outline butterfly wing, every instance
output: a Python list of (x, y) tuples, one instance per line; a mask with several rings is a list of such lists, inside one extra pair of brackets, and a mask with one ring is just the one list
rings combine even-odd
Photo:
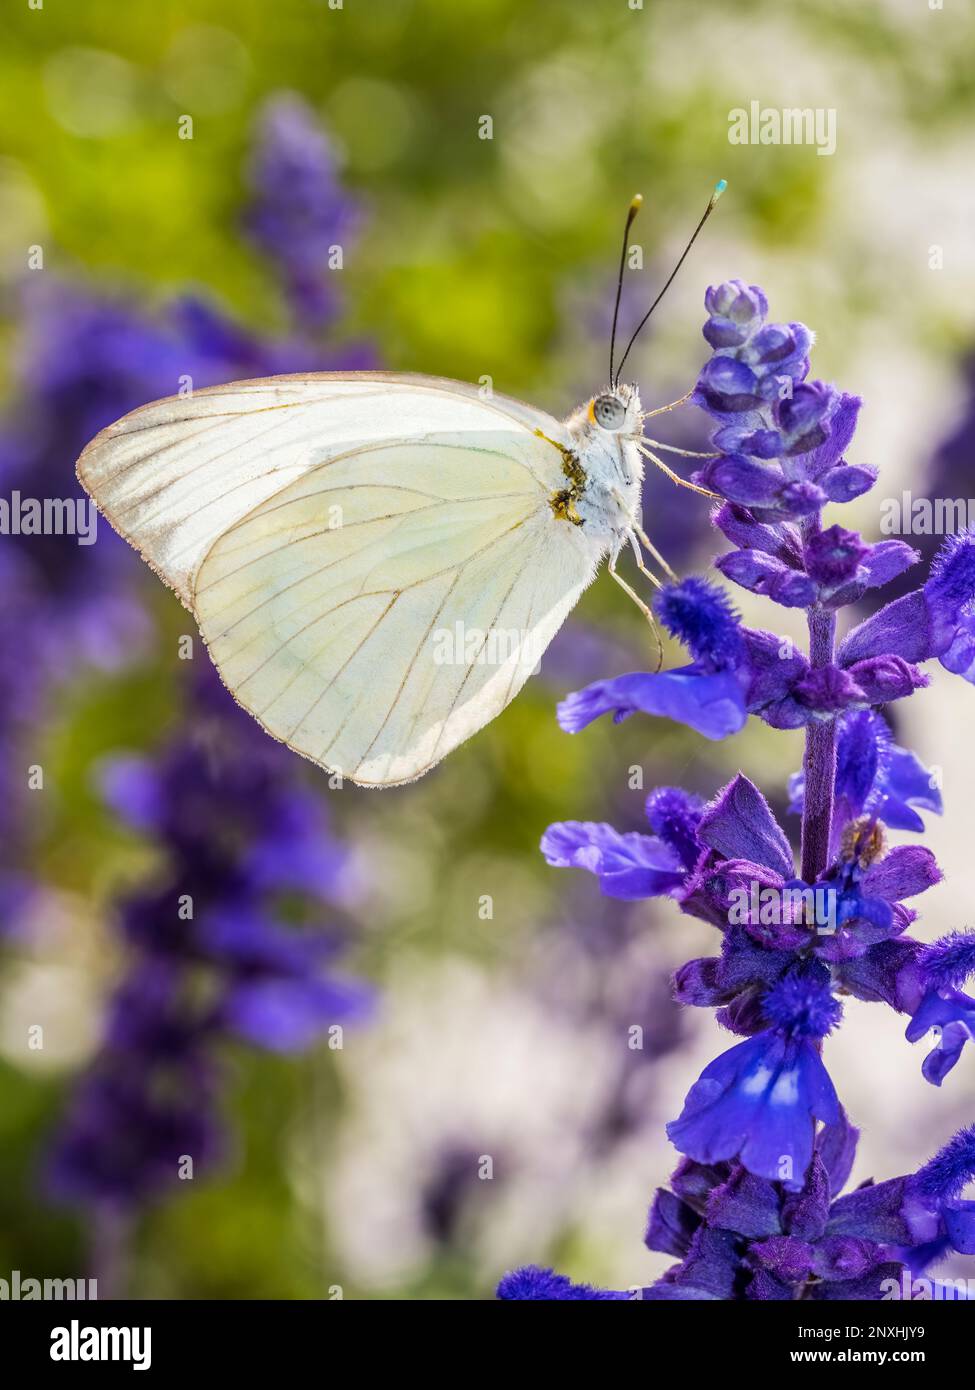
[(593, 573), (598, 555), (577, 528), (553, 515), (548, 498), (564, 483), (559, 452), (534, 431), (564, 440), (563, 426), (541, 412), (503, 397), (482, 400), (475, 388), (439, 379), (365, 374), (279, 378), (239, 383), (153, 404), (110, 427), (89, 446), (79, 463), (79, 477), (108, 516), (193, 609), (225, 684), (270, 733), (309, 758), (366, 786), (414, 780), (500, 712), (518, 692)]

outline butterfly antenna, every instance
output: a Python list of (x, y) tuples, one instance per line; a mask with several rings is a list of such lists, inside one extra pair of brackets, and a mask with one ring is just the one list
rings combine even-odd
[(609, 380), (612, 384), (614, 380), (614, 367), (615, 345), (626, 257), (629, 246), (629, 235), (632, 224), (642, 205), (643, 200), (642, 195), (636, 194), (630, 204), (627, 215), (623, 237), (612, 325), (609, 359)]
[(614, 386), (618, 385), (624, 364), (638, 336), (671, 285), (702, 229), (727, 186), (726, 180), (722, 179), (716, 185), (705, 211), (678, 261), (669, 277), (634, 332), (624, 352), (615, 376), (611, 381)]

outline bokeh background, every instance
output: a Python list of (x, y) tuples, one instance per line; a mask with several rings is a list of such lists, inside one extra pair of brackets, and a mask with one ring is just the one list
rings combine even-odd
[[(662, 1131), (705, 1062), (726, 1045), (708, 1012), (682, 1015), (669, 1000), (668, 973), (713, 946), (707, 929), (663, 905), (607, 903), (584, 875), (545, 868), (536, 844), (552, 819), (605, 819), (638, 830), (646, 790), (678, 781), (708, 796), (742, 766), (782, 810), (800, 741), (755, 724), (723, 745), (649, 718), (562, 735), (553, 708), (566, 691), (652, 659), (639, 615), (604, 578), (590, 590), (515, 706), (417, 786), (381, 794), (338, 787), (259, 733), (212, 680), (188, 615), (105, 525), (91, 547), (67, 537), (0, 537), (0, 911), (0, 1275), (99, 1276), (102, 1291), (171, 1298), (485, 1298), (504, 1269), (531, 1260), (613, 1286), (647, 1282), (666, 1262), (642, 1248), (645, 1207), (675, 1161)], [(561, 414), (603, 383), (617, 246), (628, 198), (641, 189), (643, 269), (628, 273), (623, 312), (632, 325), (679, 253), (718, 176), (731, 187), (631, 362), (647, 403), (681, 396), (701, 366), (704, 287), (734, 275), (765, 286), (776, 318), (805, 320), (819, 333), (813, 372), (867, 398), (855, 456), (884, 470), (855, 520), (875, 536), (884, 496), (975, 496), (974, 17), (965, 3), (893, 0), (869, 4), (628, 0), (369, 0), (204, 0), (148, 5), (25, 3), (5, 8), (0, 80), (1, 495), (73, 497), (73, 460), (91, 434), (130, 408), (180, 388), (289, 369), (379, 366), (481, 380)], [(895, 1176), (925, 1158), (975, 1110), (970, 1058), (935, 1092), (888, 1011), (853, 1003), (829, 1054), (839, 1092), (864, 1132), (855, 1178)], [(972, 690), (935, 674), (933, 689), (894, 713), (896, 735), (943, 772), (946, 815), (928, 834), (947, 879), (924, 897), (923, 935), (972, 925)], [(837, 148), (729, 145), (728, 112), (750, 104), (835, 108)], [(647, 528), (680, 569), (704, 569), (719, 546), (700, 499), (649, 478)], [(693, 448), (705, 426), (685, 410), (660, 429)], [(192, 1176), (172, 1173), (173, 1147), (193, 1158)], [(195, 898), (191, 922), (172, 911), (175, 893)], [(747, 619), (789, 629), (755, 602)]]

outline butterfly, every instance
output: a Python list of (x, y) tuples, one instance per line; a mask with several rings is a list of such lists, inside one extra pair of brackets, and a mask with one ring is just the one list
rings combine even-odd
[(666, 467), (643, 437), (644, 421), (690, 398), (644, 413), (637, 387), (619, 380), (629, 349), (679, 268), (722, 191), (722, 180), (670, 278), (638, 327), (614, 372), (616, 326), (630, 227), (642, 200), (632, 200), (624, 234), (610, 352), (610, 384), (563, 421), (514, 399), (445, 378), (384, 372), (310, 373), (233, 382), (150, 403), (104, 429), (84, 450), (77, 464), (78, 479), (111, 524), (175, 592), (194, 616), (224, 684), (270, 735), (329, 771), (363, 786), (386, 787), (414, 781), (504, 710), (523, 685), (602, 562), (652, 625), (651, 610), (616, 569), (621, 552), (628, 546), (642, 574), (659, 586), (643, 551), (673, 577), (639, 520), (645, 456), (678, 483), (704, 493)]

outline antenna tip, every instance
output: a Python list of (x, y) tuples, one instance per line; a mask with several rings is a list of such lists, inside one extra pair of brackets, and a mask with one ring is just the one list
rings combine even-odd
[(712, 204), (718, 200), (727, 188), (727, 181), (724, 179), (720, 179), (716, 185), (712, 197)]

